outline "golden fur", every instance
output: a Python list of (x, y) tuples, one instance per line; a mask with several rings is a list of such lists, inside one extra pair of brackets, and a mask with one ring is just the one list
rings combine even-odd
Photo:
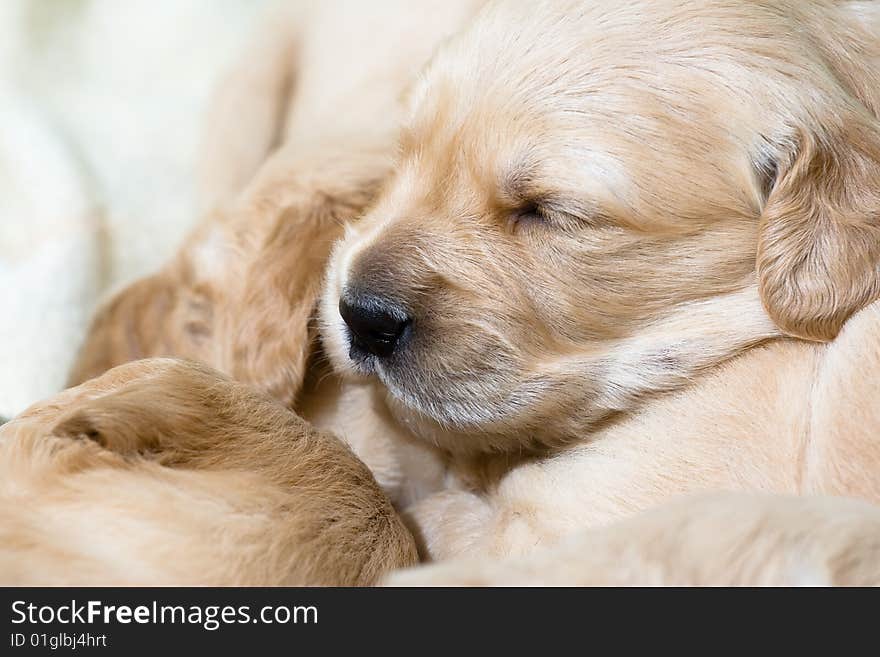
[[(410, 519), (427, 558), (520, 554), (661, 503), (679, 493), (722, 489), (853, 495), (877, 502), (878, 418), (869, 401), (877, 395), (879, 310), (867, 306), (880, 295), (878, 196), (880, 173), (880, 11), (870, 3), (820, 1), (570, 2), (493, 2), (435, 57), (408, 96), (400, 153), (382, 193), (371, 202), (379, 180), (390, 171), (391, 127), (382, 134), (378, 169), (356, 163), (347, 179), (361, 181), (338, 194), (346, 209), (299, 236), (327, 235), (318, 248), (298, 239), (296, 224), (316, 206), (304, 201), (282, 223), (292, 240), (277, 251), (217, 249), (200, 236), (192, 249), (229, 302), (225, 320), (211, 320), (207, 352), (175, 342), (163, 349), (204, 360), (267, 391), (347, 440)], [(412, 335), (389, 360), (351, 360), (338, 305), (341, 293), (354, 285), (391, 300), (413, 317)], [(135, 301), (127, 311), (108, 311), (87, 342), (77, 379), (132, 357), (130, 335), (180, 336), (180, 329), (138, 313)], [(314, 263), (323, 260), (341, 222), (368, 207), (365, 218), (348, 226), (331, 259), (319, 314), (323, 347), (342, 380), (313, 368), (304, 389), (307, 319), (317, 288)], [(770, 534), (742, 534), (697, 522), (694, 531), (719, 531), (718, 544), (743, 538), (757, 563), (765, 538), (802, 526), (815, 504), (778, 502), (751, 510)], [(279, 226), (278, 216), (246, 201), (265, 189), (321, 190), (296, 182), (310, 167), (262, 169), (243, 197), (242, 225)], [(362, 157), (359, 139), (340, 139), (339, 162)], [(384, 118), (396, 115), (388, 88), (373, 88)], [(866, 534), (855, 533), (851, 553), (865, 559)], [(331, 167), (320, 165), (311, 180), (336, 180)], [(707, 550), (704, 574), (724, 565)], [(168, 279), (171, 290), (187, 289), (179, 274)], [(265, 295), (263, 304), (230, 289)], [(776, 581), (749, 569), (755, 583)], [(275, 353), (255, 367), (264, 348)], [(315, 257), (298, 269), (299, 255)]]
[(679, 501), (603, 528), (573, 534), (557, 546), (540, 548), (523, 557), (499, 560), (461, 559), (395, 573), (386, 582), (394, 586), (767, 586), (880, 586), (880, 509), (863, 502), (833, 498), (716, 494)]
[(390, 570), (417, 561), (413, 539), (365, 466), (338, 439), (314, 429), (273, 400), (200, 364), (155, 358), (124, 365), (30, 409), (0, 429), (0, 581), (8, 585), (369, 585)]
[[(651, 394), (680, 387), (698, 374), (753, 345), (783, 335), (829, 340), (847, 317), (880, 295), (880, 232), (877, 183), (880, 174), (880, 10), (856, 2), (654, 2), (493, 3), (434, 59), (410, 96), (400, 158), (384, 193), (363, 220), (351, 225), (334, 258), (322, 309), (324, 345), (339, 371), (375, 375), (391, 395), (395, 415), (429, 439), (454, 452), (539, 448), (575, 442), (615, 413), (634, 411)], [(412, 317), (412, 334), (393, 358), (352, 362), (337, 306), (341, 293), (361, 289), (394, 303)]]
[[(323, 344), (339, 372), (376, 382), (394, 420), (418, 437), (441, 448), (448, 474), (439, 491), (407, 509), (426, 558), (519, 554), (649, 507), (681, 493), (719, 489), (851, 495), (878, 502), (879, 418), (873, 409), (880, 367), (878, 306), (865, 307), (880, 295), (880, 9), (863, 2), (640, 2), (492, 3), (434, 59), (411, 95), (396, 172), (369, 213), (348, 228), (331, 261), (321, 312)], [(351, 358), (337, 305), (352, 290), (383, 299), (409, 315), (412, 331), (390, 357)], [(826, 346), (854, 313), (843, 334)]]
[[(200, 177), (205, 218), (164, 269), (117, 292), (98, 312), (70, 376), (70, 384), (105, 385), (91, 379), (118, 365), (144, 357), (170, 355), (204, 362), (290, 406), (301, 388), (315, 333), (310, 322), (330, 248), (345, 223), (363, 210), (390, 169), (395, 140), (399, 95), (438, 42), (457, 28), (478, 2), (428, 2), (416, 7), (399, 0), (368, 6), (341, 0), (327, 3), (295, 3), (273, 15), (217, 92), (207, 121)], [(152, 455), (133, 464), (86, 441), (62, 440), (57, 427), (20, 418), (7, 428), (0, 463), (8, 469), (4, 521), (8, 549), (0, 555), (0, 574), (5, 583), (208, 584), (368, 584), (388, 568), (413, 562), (413, 542), (374, 483), (359, 480), (367, 470), (331, 438), (311, 439), (313, 432), (291, 414), (283, 415), (289, 426), (255, 428), (239, 414), (230, 426), (213, 423), (228, 417), (225, 398), (175, 391), (190, 376), (220, 376), (194, 368), (132, 385), (89, 409), (88, 422), (97, 422), (115, 450), (130, 451), (132, 441)], [(385, 446), (352, 442), (372, 458), (377, 473), (402, 488), (397, 459), (385, 457)], [(70, 391), (49, 404), (78, 419), (63, 425), (63, 434), (82, 435), (80, 398)], [(14, 504), (26, 489), (37, 512), (29, 516)], [(271, 456), (264, 461), (243, 448), (257, 440)], [(169, 439), (186, 439), (185, 459)], [(302, 480), (296, 495), (284, 489), (294, 479)], [(234, 398), (257, 394), (238, 385)]]

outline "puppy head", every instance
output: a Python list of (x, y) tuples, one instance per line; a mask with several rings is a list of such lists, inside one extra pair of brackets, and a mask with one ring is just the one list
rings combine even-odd
[(321, 313), (327, 352), (342, 371), (377, 377), (387, 389), (393, 411), (415, 431), (454, 450), (505, 449), (573, 440), (611, 413), (633, 409), (645, 395), (684, 384), (697, 372), (763, 339), (782, 334), (830, 339), (848, 315), (878, 295), (880, 143), (877, 66), (877, 22), (870, 12), (793, 2), (769, 8), (750, 3), (645, 3), (496, 3), (437, 57), (413, 92), (396, 175), (375, 208), (348, 232), (332, 261)]
[[(201, 363), (171, 358), (151, 358), (126, 363), (31, 407), (2, 429), (15, 432), (24, 427), (40, 435), (79, 440), (121, 455), (152, 454), (168, 465), (184, 460), (190, 466), (202, 459), (201, 465), (222, 464), (232, 469), (239, 467), (241, 456), (256, 464), (256, 445), (288, 440), (292, 434), (305, 437), (315, 433), (304, 421), (270, 397)], [(215, 449), (222, 447), (222, 460)], [(242, 441), (253, 448), (241, 447)]]

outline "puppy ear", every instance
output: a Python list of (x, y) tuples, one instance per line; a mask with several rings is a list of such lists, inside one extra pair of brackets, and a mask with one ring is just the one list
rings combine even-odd
[(280, 213), (274, 225), (263, 238), (242, 279), (237, 313), (227, 313), (229, 342), (226, 369), (233, 378), (253, 384), (292, 408), (304, 379), (307, 364), (315, 339), (312, 317), (322, 285), (326, 265), (333, 244), (341, 235), (345, 221), (354, 217), (357, 210), (331, 199), (324, 198), (291, 207)]
[(787, 165), (779, 168), (779, 176), (770, 192), (760, 221), (757, 256), (757, 270), (762, 301), (769, 315), (787, 335), (823, 342), (834, 338), (848, 317), (880, 296), (880, 122), (865, 114), (854, 113), (849, 122), (822, 136), (801, 132), (797, 153)]

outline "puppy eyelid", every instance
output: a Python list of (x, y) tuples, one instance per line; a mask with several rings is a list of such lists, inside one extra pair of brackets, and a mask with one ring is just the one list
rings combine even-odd
[(510, 228), (514, 230), (521, 225), (552, 228), (564, 231), (572, 231), (593, 225), (592, 219), (577, 217), (558, 207), (551, 201), (544, 201), (533, 200), (524, 202), (511, 212), (509, 220)]
[(542, 220), (547, 220), (547, 213), (544, 207), (541, 203), (534, 201), (530, 201), (523, 204), (518, 209), (516, 213), (524, 217), (530, 217), (538, 218)]
[(509, 229), (514, 230), (522, 224), (543, 224), (548, 222), (548, 217), (542, 205), (534, 201), (530, 201), (521, 204), (510, 212), (508, 219)]

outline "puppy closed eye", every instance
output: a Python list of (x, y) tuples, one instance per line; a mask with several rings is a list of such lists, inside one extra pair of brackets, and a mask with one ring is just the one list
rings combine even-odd
[(530, 228), (547, 224), (548, 218), (543, 207), (535, 202), (527, 202), (512, 211), (508, 219), (509, 229), (513, 232), (526, 228)]
[(587, 220), (580, 219), (556, 207), (551, 203), (535, 201), (527, 201), (511, 211), (508, 217), (508, 230), (513, 233), (538, 230), (552, 230), (570, 232), (590, 226), (592, 222)]

